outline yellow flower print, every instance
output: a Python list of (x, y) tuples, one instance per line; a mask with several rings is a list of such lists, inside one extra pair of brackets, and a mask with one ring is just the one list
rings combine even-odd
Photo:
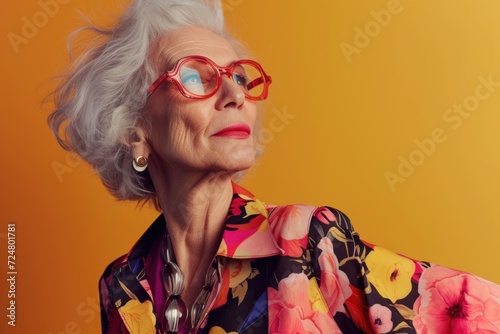
[(258, 269), (252, 269), (250, 260), (228, 259), (226, 265), (226, 269), (229, 273), (229, 286), (231, 289), (233, 299), (234, 298), (238, 298), (238, 306), (242, 302), (246, 295), (248, 288), (248, 284), (247, 280), (252, 279), (259, 274)]
[(227, 332), (221, 327), (217, 326), (210, 328), (209, 334), (238, 334), (238, 333), (233, 331), (231, 332)]
[(365, 260), (368, 271), (367, 278), (370, 283), (375, 287), (382, 297), (387, 298), (393, 303), (407, 296), (412, 290), (411, 278), (415, 270), (415, 265), (413, 261), (409, 259), (389, 251), (383, 248), (375, 246), (373, 251), (369, 253)]
[(264, 203), (257, 199), (253, 199), (246, 196), (241, 196), (242, 198), (248, 201), (245, 205), (245, 211), (247, 215), (246, 216), (258, 215), (260, 214), (267, 218), (268, 217), (268, 213), (264, 204)]
[(313, 278), (309, 280), (308, 291), (309, 299), (311, 303), (312, 309), (312, 310), (316, 312), (317, 311), (324, 313), (328, 312), (328, 308), (324, 299), (320, 291), (317, 281), (315, 277), (313, 277)]
[(227, 263), (227, 267), (230, 273), (230, 279), (229, 288), (235, 288), (247, 279), (250, 275), (252, 271), (250, 261), (246, 260), (234, 259), (228, 259)]
[(131, 333), (138, 334), (156, 334), (155, 323), (155, 317), (153, 313), (153, 307), (151, 302), (147, 300), (142, 303), (138, 300), (132, 299), (127, 302), (123, 307), (119, 308), (119, 310), (124, 322)]

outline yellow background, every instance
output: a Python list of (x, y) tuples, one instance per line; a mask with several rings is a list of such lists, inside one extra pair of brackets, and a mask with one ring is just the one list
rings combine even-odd
[[(305, 203), (334, 206), (347, 213), (364, 239), (412, 257), (466, 270), (500, 284), (499, 251), (500, 222), (498, 213), (500, 194), (500, 86), (480, 87), (483, 98), (469, 117), (445, 121), (451, 107), (473, 101), (481, 77), (500, 83), (500, 5), (498, 1), (434, 0), (340, 0), (297, 1), (279, 0), (224, 0), (227, 19), (234, 34), (245, 42), (273, 78), (270, 97), (264, 108), (263, 126), (266, 130), (266, 152), (242, 183), (267, 203)], [(58, 147), (45, 122), (50, 107), (40, 108), (41, 100), (51, 87), (50, 78), (64, 68), (67, 61), (65, 43), (67, 35), (82, 23), (78, 9), (99, 22), (112, 20), (120, 5), (110, 0), (62, 0), (44, 16), (42, 1), (10, 1), (0, 20), (2, 43), (1, 81), (2, 91), (1, 151), (0, 272), (7, 273), (6, 231), (8, 222), (17, 223), (17, 327), (6, 326), (7, 287), (1, 278), (0, 333), (98, 333), (100, 323), (95, 305), (98, 279), (105, 266), (113, 259), (127, 251), (156, 215), (151, 209), (137, 209), (133, 203), (119, 203), (110, 197), (88, 167)], [(411, 158), (420, 165), (391, 187), (384, 176), (388, 172), (397, 174), (400, 161)], [(24, 31), (30, 37), (14, 47), (8, 37), (23, 35), (23, 26), (36, 19), (39, 25), (35, 31)], [(416, 141), (429, 143), (433, 131), (441, 131), (440, 142), (427, 147), (428, 154), (421, 153)], [(341, 51), (347, 44), (356, 49), (349, 57)], [(285, 122), (277, 115), (289, 114)]]

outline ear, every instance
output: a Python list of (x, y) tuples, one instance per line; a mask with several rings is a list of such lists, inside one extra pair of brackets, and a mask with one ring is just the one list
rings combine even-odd
[(150, 153), (149, 147), (146, 140), (146, 136), (144, 131), (141, 127), (137, 127), (136, 130), (135, 134), (131, 140), (126, 143), (126, 145), (132, 148), (133, 152), (134, 158), (141, 156), (148, 158)]

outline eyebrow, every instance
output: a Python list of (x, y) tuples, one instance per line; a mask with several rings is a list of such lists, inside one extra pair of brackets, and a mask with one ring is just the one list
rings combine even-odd
[(163, 58), (161, 61), (161, 66), (160, 68), (162, 72), (166, 72), (172, 70), (175, 66), (179, 60), (180, 59), (174, 59), (173, 57), (169, 57), (167, 58)]
[(175, 59), (174, 60), (173, 55), (171, 55), (166, 49), (162, 48), (158, 50), (153, 60), (155, 67), (157, 66), (158, 70), (162, 73), (164, 73), (172, 69), (180, 58), (179, 59)]

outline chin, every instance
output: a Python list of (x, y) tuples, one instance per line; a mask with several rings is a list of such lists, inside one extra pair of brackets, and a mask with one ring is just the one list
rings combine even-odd
[(249, 169), (254, 166), (255, 162), (255, 159), (250, 159), (247, 161), (240, 161), (233, 163), (235, 164), (226, 165), (226, 170), (234, 173), (245, 172)]
[(254, 165), (255, 160), (251, 162), (253, 163), (249, 163), (244, 165), (243, 164), (238, 167), (240, 168), (235, 168), (234, 172), (233, 170), (232, 173), (232, 177), (233, 181), (237, 182), (241, 181), (246, 174)]
[(245, 174), (250, 168), (254, 166), (255, 162), (255, 158), (251, 157), (253, 158), (247, 160), (231, 161), (226, 160), (224, 164), (219, 164), (218, 169), (227, 173), (231, 175), (233, 175), (233, 179), (237, 180), (241, 179), (241, 176)]
[(218, 153), (213, 151), (210, 159), (212, 163), (212, 166), (215, 170), (224, 171), (231, 174), (243, 172), (254, 166), (256, 159), (256, 153), (255, 149), (253, 145), (249, 145), (243, 148), (239, 147), (226, 148), (223, 152)]
[(253, 147), (248, 149), (243, 150), (239, 150), (231, 152), (230, 156), (226, 161), (232, 165), (234, 165), (232, 169), (238, 172), (241, 171), (246, 170), (252, 167), (255, 163), (256, 156), (256, 152)]

